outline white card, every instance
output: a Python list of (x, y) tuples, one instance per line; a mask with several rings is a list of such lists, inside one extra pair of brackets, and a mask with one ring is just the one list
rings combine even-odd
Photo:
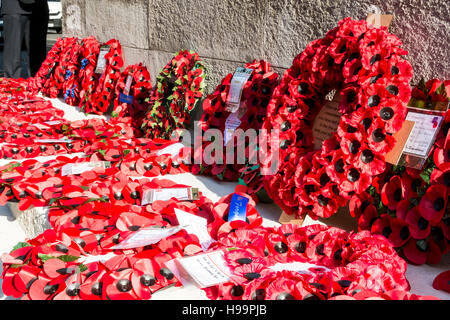
[(331, 270), (330, 269), (323, 266), (316, 265), (308, 263), (296, 262), (292, 262), (294, 263), (278, 263), (270, 267), (269, 268), (275, 271), (292, 271), (297, 272), (303, 274), (312, 274), (314, 273), (307, 269), (313, 268), (318, 270), (323, 268), (323, 272), (327, 272)]
[(215, 240), (211, 238), (208, 232), (207, 227), (207, 219), (189, 213), (179, 209), (175, 207), (175, 212), (178, 221), (180, 225), (184, 225), (184, 228), (188, 233), (196, 235), (198, 237), (203, 250), (206, 251), (209, 247)]
[(175, 198), (182, 201), (192, 200), (194, 193), (198, 194), (198, 189), (189, 187), (185, 187), (183, 188), (174, 188), (152, 189), (148, 189), (144, 191), (141, 205), (146, 205), (154, 202), (159, 200), (164, 201), (170, 200), (171, 198)]
[(87, 264), (95, 262), (102, 262), (102, 263), (116, 256), (116, 254), (112, 252), (109, 252), (109, 253), (102, 255), (93, 255), (81, 256), (78, 260), (78, 262), (85, 264)]
[(154, 227), (142, 228), (135, 232), (125, 239), (118, 244), (110, 248), (111, 250), (120, 249), (126, 249), (143, 247), (149, 245), (157, 243), (161, 240), (170, 236), (180, 231), (185, 226), (180, 226), (165, 228), (156, 228)]
[(431, 115), (420, 113), (413, 112), (409, 112), (407, 115), (406, 120), (414, 121), (415, 123), (413, 128), (404, 147), (403, 152), (424, 157), (426, 157), (431, 147), (434, 142), (437, 132), (440, 127), (441, 122), (443, 117), (439, 115)]
[(103, 73), (104, 70), (106, 66), (106, 62), (105, 55), (109, 52), (110, 48), (109, 46), (102, 46), (100, 49), (99, 55), (98, 56), (97, 63), (95, 71), (95, 73), (100, 74), (98, 73)]
[(182, 268), (182, 269), (196, 284), (200, 288), (204, 288), (230, 281), (231, 274), (232, 274), (225, 260), (223, 251), (219, 250), (193, 256), (175, 259), (175, 263)]
[(235, 112), (230, 114), (226, 120), (225, 124), (224, 145), (228, 145), (227, 144), (232, 138), (235, 131), (239, 126), (241, 123), (240, 119), (238, 117), (238, 112)]
[(179, 155), (180, 150), (185, 147), (183, 144), (178, 142), (179, 143), (175, 143), (169, 146), (157, 151), (156, 153), (158, 156), (166, 154), (170, 154), (172, 156), (170, 157), (175, 157)]
[(235, 72), (231, 81), (230, 88), (229, 92), (227, 97), (228, 111), (232, 112), (236, 112), (239, 108), (242, 94), (243, 87), (251, 75), (254, 69), (250, 69), (238, 67)]
[(99, 162), (89, 162), (71, 163), (64, 165), (61, 169), (61, 175), (63, 176), (80, 174), (84, 172), (89, 171), (95, 168), (101, 167), (106, 168), (110, 167), (110, 162), (101, 161)]
[(130, 90), (133, 78), (133, 76), (132, 75), (128, 75), (125, 86), (123, 92), (125, 95), (129, 95)]
[(49, 143), (47, 144), (56, 143), (68, 143), (72, 142), (72, 140), (65, 137), (66, 138), (58, 139), (34, 139), (34, 142), (37, 143)]
[(60, 124), (63, 122), (59, 120), (54, 120), (52, 121), (45, 121), (44, 124), (52, 126), (55, 125)]

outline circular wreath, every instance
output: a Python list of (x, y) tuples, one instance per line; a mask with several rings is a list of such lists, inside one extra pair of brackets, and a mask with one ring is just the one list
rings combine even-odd
[(72, 71), (75, 71), (79, 52), (80, 46), (78, 42), (78, 38), (74, 37), (68, 37), (63, 39), (62, 50), (61, 50), (58, 63), (55, 68), (53, 77), (54, 79), (54, 91), (50, 97), (50, 98), (54, 98), (61, 97), (65, 96), (64, 87), (65, 83), (73, 76)]
[(34, 77), (33, 80), (34, 87), (39, 91), (45, 96), (56, 98), (58, 94), (55, 81), (54, 74), (56, 68), (60, 61), (60, 56), (64, 48), (64, 38), (58, 38), (56, 42), (48, 53), (40, 68)]
[[(241, 124), (236, 128), (245, 131), (252, 128), (258, 134), (264, 122), (267, 111), (267, 107), (274, 89), (278, 83), (278, 74), (272, 71), (269, 63), (263, 60), (255, 61), (245, 64), (245, 68), (253, 70), (248, 80), (245, 84), (242, 91), (241, 102), (239, 109)], [(237, 158), (237, 144), (236, 139), (231, 139), (223, 148), (223, 164), (214, 163), (213, 165), (205, 163), (193, 165), (193, 172), (213, 176), (218, 180), (237, 181), (240, 177), (246, 184), (250, 184), (255, 187), (250, 189), (250, 194), (255, 193), (263, 186), (263, 178), (256, 172), (257, 177), (249, 179), (245, 173), (247, 168), (255, 166), (255, 172), (259, 167), (258, 163), (250, 163), (249, 141), (245, 141), (245, 164), (238, 163)], [(223, 79), (212, 94), (208, 95), (203, 104), (203, 114), (200, 121), (200, 125), (202, 130), (202, 147), (200, 151), (203, 152), (211, 142), (207, 141), (203, 141), (203, 136), (206, 131), (210, 129), (219, 129), (223, 136), (225, 133), (225, 122), (231, 113), (228, 109), (227, 100), (233, 75), (231, 72)], [(234, 159), (233, 163), (226, 163), (226, 148), (233, 147)], [(252, 147), (256, 146), (252, 143)]]
[[(148, 103), (146, 101), (149, 97), (152, 88), (150, 74), (147, 68), (141, 64), (127, 66), (116, 83), (114, 105), (111, 116), (120, 118), (125, 117), (131, 117), (133, 128), (140, 128), (144, 117), (148, 107)], [(133, 97), (131, 104), (124, 102), (120, 100), (120, 94), (124, 92), (127, 80), (130, 75), (132, 80), (128, 95)], [(135, 130), (136, 134), (140, 134), (140, 130)]]
[[(388, 165), (385, 171), (375, 179), (372, 187), (366, 192), (353, 195), (349, 204), (350, 214), (358, 220), (358, 229), (363, 230), (369, 230), (373, 233), (383, 235), (389, 239), (397, 249), (406, 259), (415, 264), (440, 263), (442, 255), (450, 251), (450, 208), (449, 204), (450, 170), (449, 160), (450, 156), (450, 111), (446, 111), (442, 125), (430, 154), (422, 170), (413, 169), (400, 165), (396, 166)], [(443, 82), (435, 79), (426, 82), (422, 81), (413, 91), (411, 102), (416, 105), (432, 105), (437, 102), (450, 103), (450, 81)]]
[[(400, 57), (408, 52), (400, 48), (401, 42), (397, 37), (388, 33), (385, 27), (379, 28), (368, 28), (366, 21), (356, 21), (346, 18), (323, 38), (310, 43), (305, 50), (294, 59), (293, 64), (285, 73), (268, 106), (268, 114), (263, 127), (269, 132), (269, 145), (276, 144), (279, 148), (279, 159), (271, 159), (279, 162), (276, 174), (266, 177), (265, 186), (270, 196), (286, 213), (301, 216), (308, 214), (314, 219), (318, 217), (328, 217), (336, 213), (338, 208), (345, 205), (352, 194), (364, 191), (371, 185), (374, 176), (384, 171), (385, 167), (384, 156), (394, 145), (392, 134), (399, 130), (406, 115), (406, 105), (409, 100), (411, 90), (409, 84), (412, 74), (412, 69), (409, 63)], [(337, 131), (328, 139), (324, 141), (320, 150), (313, 150), (312, 124), (331, 90), (337, 90), (342, 97), (338, 110), (342, 115)], [(268, 157), (274, 152), (271, 148)]]
[(99, 114), (103, 114), (109, 111), (109, 109), (114, 97), (116, 84), (121, 75), (120, 69), (121, 69), (124, 63), (122, 56), (122, 49), (118, 40), (112, 39), (104, 44), (111, 47), (104, 57), (106, 61), (105, 67), (101, 75), (95, 73), (96, 82), (95, 89), (93, 92), (91, 97), (86, 101), (86, 105), (83, 111), (87, 113)]
[[(367, 231), (350, 234), (338, 228), (316, 225), (301, 227), (297, 225), (287, 224), (277, 228), (258, 228), (250, 230), (237, 230), (221, 238), (208, 249), (211, 250), (224, 250), (224, 255), (231, 272), (231, 281), (204, 289), (209, 299), (244, 300), (324, 300), (337, 296), (346, 295), (361, 299), (372, 296), (385, 296), (390, 297), (409, 290), (409, 285), (405, 276), (406, 262), (400, 258), (387, 239), (378, 235), (372, 235)], [(303, 269), (298, 263), (305, 263)]]
[(100, 44), (96, 38), (92, 36), (82, 39), (81, 44), (80, 53), (81, 65), (78, 74), (78, 80), (77, 87), (73, 88), (76, 96), (78, 91), (80, 101), (78, 106), (81, 110), (85, 110), (87, 103), (91, 97), (96, 88), (97, 78), (95, 74), (95, 70), (97, 63), (98, 56), (100, 52)]
[(198, 101), (203, 95), (205, 84), (204, 80), (206, 76), (205, 70), (198, 54), (192, 51), (182, 50), (176, 54), (166, 66), (161, 71), (157, 77), (157, 81), (156, 86), (151, 93), (149, 100), (150, 105), (141, 127), (146, 138), (159, 138), (170, 139), (173, 131), (179, 128), (186, 128), (190, 121), (190, 117), (189, 112), (194, 109)]
[(153, 293), (172, 284), (177, 284), (178, 280), (170, 270), (165, 267), (164, 263), (177, 257), (197, 252), (201, 249), (197, 239), (183, 230), (161, 241), (157, 244), (138, 249), (116, 250), (112, 254), (96, 256), (96, 250), (103, 239), (92, 232), (73, 229), (68, 228), (60, 232), (50, 229), (33, 239), (17, 244), (9, 254), (2, 254), (2, 260), (4, 268), (2, 275), (3, 280), (2, 290), (5, 295), (26, 300), (145, 300), (150, 299)]

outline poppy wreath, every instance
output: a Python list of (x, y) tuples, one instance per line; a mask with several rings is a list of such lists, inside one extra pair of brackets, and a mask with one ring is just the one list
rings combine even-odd
[(54, 75), (55, 69), (60, 61), (60, 55), (63, 49), (64, 43), (64, 38), (58, 38), (56, 42), (48, 53), (40, 68), (36, 74), (32, 79), (33, 85), (36, 90), (41, 92), (44, 96), (48, 96), (57, 97)]
[[(379, 235), (372, 235), (367, 231), (356, 233), (348, 233), (342, 229), (320, 225), (312, 225), (304, 227), (289, 224), (274, 228), (258, 228), (250, 230), (236, 230), (212, 244), (208, 250), (223, 250), (225, 259), (231, 271), (231, 281), (203, 289), (209, 298), (215, 300), (314, 300), (343, 299), (342, 296), (347, 296), (351, 299), (365, 299), (369, 297), (379, 297), (387, 299), (420, 299), (421, 297), (408, 293), (410, 288), (405, 275), (407, 266), (405, 261), (399, 257), (387, 239)], [(291, 263), (305, 263), (303, 271), (299, 266)]]
[[(114, 98), (116, 84), (121, 75), (120, 69), (121, 69), (124, 63), (122, 56), (122, 51), (121, 46), (118, 40), (112, 39), (104, 44), (110, 46), (110, 50), (105, 56), (106, 63), (104, 71), (98, 79), (95, 88), (90, 98), (86, 101), (86, 105), (83, 111), (87, 113), (102, 114), (108, 112)], [(97, 73), (94, 77), (98, 77)]]
[(4, 95), (5, 94), (15, 94), (27, 92), (29, 94), (38, 94), (34, 79), (30, 77), (26, 79), (21, 78), (17, 79), (9, 78), (0, 78), (0, 94)]
[(149, 106), (141, 127), (143, 133), (146, 138), (157, 138), (170, 139), (172, 132), (178, 129), (186, 128), (190, 121), (190, 117), (189, 113), (194, 109), (198, 101), (202, 97), (205, 86), (204, 80), (206, 76), (205, 69), (197, 53), (186, 50), (180, 50), (161, 71), (157, 77), (157, 83), (149, 98)]
[[(377, 28), (369, 28), (366, 21), (356, 21), (345, 18), (323, 38), (310, 43), (305, 50), (294, 59), (293, 64), (285, 73), (269, 104), (267, 117), (264, 126), (268, 133), (269, 145), (276, 143), (279, 147), (279, 159), (272, 159), (272, 165), (276, 160), (277, 168), (275, 175), (265, 175), (265, 188), (272, 199), (287, 213), (302, 217), (308, 214), (314, 219), (321, 217), (328, 217), (336, 213), (337, 209), (347, 203), (352, 194), (364, 192), (371, 185), (374, 176), (384, 171), (385, 167), (384, 155), (394, 147), (395, 140), (391, 135), (400, 129), (406, 115), (406, 108), (411, 92), (409, 85), (412, 75), (412, 66), (400, 56), (408, 53), (400, 47), (402, 42), (395, 36), (388, 33), (385, 27)], [(342, 98), (338, 110), (342, 115), (337, 131), (328, 139), (324, 141), (320, 150), (313, 150), (312, 124), (331, 90), (337, 90)], [(268, 150), (268, 157), (270, 160), (272, 151)]]
[[(162, 179), (141, 179), (133, 181), (118, 173), (112, 181), (102, 178), (93, 185), (89, 190), (85, 190), (75, 183), (54, 193), (56, 200), (51, 206), (48, 216), (50, 223), (55, 230), (74, 229), (91, 232), (99, 235), (104, 239), (96, 250), (95, 254), (99, 254), (103, 250), (107, 250), (125, 238), (131, 233), (143, 228), (156, 225), (161, 226), (177, 226), (178, 222), (175, 212), (175, 208), (205, 218), (208, 222), (213, 220), (211, 212), (212, 202), (201, 194), (197, 200), (189, 201), (181, 201), (175, 198), (165, 201), (159, 200), (144, 206), (140, 206), (140, 198), (147, 189), (159, 189), (182, 188), (187, 186), (177, 184), (171, 181)], [(80, 195), (76, 198), (69, 198), (76, 193)], [(100, 191), (105, 192), (99, 196)]]
[(80, 56), (79, 57), (81, 65), (78, 74), (78, 80), (77, 87), (75, 90), (79, 89), (79, 108), (84, 111), (88, 102), (96, 89), (98, 77), (95, 73), (97, 62), (98, 57), (100, 52), (100, 44), (98, 40), (94, 37), (90, 36), (81, 40)]
[(64, 78), (61, 79), (62, 85), (62, 96), (66, 104), (73, 106), (78, 106), (80, 102), (80, 95), (79, 72), (82, 66), (81, 63), (82, 59), (80, 57), (81, 50), (82, 46), (82, 42), (79, 38), (77, 41), (74, 41), (71, 48), (62, 59), (62, 64), (64, 67), (63, 73), (60, 75)]
[(80, 47), (78, 42), (78, 38), (74, 37), (63, 38), (62, 48), (59, 57), (57, 65), (55, 67), (53, 76), (54, 80), (54, 89), (49, 97), (51, 98), (64, 97), (64, 84), (69, 78), (72, 74), (71, 72), (75, 70), (76, 66), (74, 65), (78, 59), (78, 55)]
[[(269, 63), (263, 60), (253, 60), (253, 62), (245, 64), (245, 68), (253, 69), (252, 73), (250, 77), (243, 87), (239, 112), (242, 112), (240, 119), (241, 122), (237, 129), (245, 130), (252, 129), (258, 133), (262, 126), (267, 112), (267, 107), (274, 89), (278, 83), (278, 74), (273, 72)], [(197, 151), (202, 152), (211, 142), (207, 141), (203, 141), (203, 136), (206, 131), (210, 129), (219, 129), (225, 136), (225, 124), (226, 120), (231, 114), (227, 108), (227, 99), (233, 74), (229, 73), (220, 83), (212, 94), (208, 95), (203, 104), (203, 114), (200, 121), (200, 125), (202, 130), (202, 148)], [(248, 181), (242, 173), (243, 168), (247, 167), (250, 156), (249, 146), (255, 146), (247, 141), (240, 142), (245, 144), (245, 158), (247, 165), (242, 164), (237, 161), (238, 156), (236, 151), (238, 147), (235, 139), (230, 139), (227, 144), (226, 148), (234, 147), (234, 159), (233, 163), (226, 163), (225, 145), (222, 159), (224, 163), (222, 164), (215, 163), (210, 165), (204, 162), (193, 166), (193, 172), (213, 176), (219, 180), (237, 181), (243, 175), (246, 182)], [(263, 185), (262, 177), (258, 175), (259, 179), (255, 179), (254, 185)]]
[[(400, 253), (410, 262), (419, 265), (426, 263), (435, 264), (440, 262), (443, 255), (450, 251), (450, 205), (449, 201), (450, 173), (449, 159), (450, 155), (450, 111), (446, 111), (444, 119), (433, 147), (423, 168), (419, 170), (400, 165), (396, 166), (388, 165), (383, 173), (374, 179), (373, 185), (366, 191), (352, 196), (349, 205), (350, 214), (357, 219), (359, 230), (369, 230), (373, 233), (383, 235), (390, 240)], [(421, 81), (419, 85), (413, 89), (411, 103), (428, 104), (432, 105), (437, 102), (448, 103), (450, 94), (450, 81), (441, 81), (434, 79), (427, 82)]]
[(157, 244), (135, 249), (121, 250), (108, 250), (109, 255), (102, 251), (103, 255), (93, 255), (89, 253), (97, 248), (102, 238), (88, 231), (79, 231), (69, 228), (60, 232), (50, 229), (35, 238), (25, 242), (18, 243), (10, 253), (2, 255), (3, 268), (2, 279), (3, 294), (24, 300), (149, 300), (153, 293), (172, 284), (180, 285), (172, 272), (165, 267), (164, 263), (175, 258), (179, 258), (192, 251), (193, 247), (200, 248), (198, 241), (184, 230), (161, 241)]
[[(234, 230), (243, 229), (253, 229), (261, 226), (263, 219), (256, 210), (256, 204), (252, 198), (247, 194), (240, 192), (236, 192), (225, 196), (218, 200), (214, 205), (212, 211), (214, 219), (208, 226), (208, 231), (213, 239), (217, 239), (227, 235)], [(233, 221), (229, 221), (228, 217), (233, 195), (237, 195), (248, 200), (246, 208), (246, 221), (237, 220)]]
[[(133, 128), (140, 128), (148, 107), (148, 102), (146, 101), (149, 97), (152, 89), (150, 74), (147, 68), (141, 64), (127, 66), (121, 76), (118, 80), (115, 89), (115, 94), (114, 105), (111, 116), (120, 118), (127, 117), (131, 117)], [(121, 94), (123, 94), (129, 76), (131, 76), (131, 82), (128, 95), (132, 97), (132, 103), (128, 103), (121, 100)], [(135, 133), (139, 135), (141, 131), (136, 129)]]
[[(91, 119), (79, 121), (69, 122), (63, 120), (58, 123), (48, 126), (41, 124), (40, 128), (36, 134), (36, 138), (32, 137), (31, 132), (37, 131), (36, 124), (24, 134), (13, 134), (9, 137), (14, 139), (13, 144), (2, 145), (1, 150), (3, 158), (17, 159), (32, 158), (38, 156), (48, 156), (58, 154), (77, 153), (81, 152), (88, 153), (92, 144), (98, 141), (107, 141), (104, 139), (109, 139), (109, 144), (113, 144), (120, 145), (119, 139), (130, 139), (133, 134), (132, 130), (123, 123), (108, 123), (101, 119)], [(51, 142), (34, 140), (36, 139), (44, 139), (44, 134), (41, 132), (45, 132), (49, 139), (71, 139), (66, 142), (63, 140)]]
[[(8, 201), (17, 202), (19, 210), (27, 210), (30, 206), (39, 207), (48, 206), (60, 199), (67, 199), (63, 186), (73, 186), (77, 187), (76, 193), (70, 188), (69, 197), (77, 196), (79, 201), (90, 201), (97, 199), (111, 199), (115, 204), (117, 200), (123, 200), (122, 190), (129, 180), (131, 186), (125, 192), (129, 203), (140, 203), (140, 199), (143, 194), (142, 186), (131, 181), (127, 177), (155, 177), (159, 175), (184, 173), (189, 171), (189, 167), (184, 163), (185, 159), (182, 158), (183, 152), (189, 153), (181, 149), (178, 155), (164, 153), (164, 148), (174, 143), (170, 141), (160, 141), (156, 143), (150, 142), (146, 143), (140, 142), (139, 147), (150, 151), (145, 151), (146, 157), (142, 157), (136, 153), (132, 146), (118, 154), (105, 152), (105, 156), (100, 157), (96, 154), (86, 155), (82, 158), (76, 157), (71, 158), (60, 156), (55, 159), (41, 163), (32, 158), (21, 163), (11, 163), (0, 168), (0, 183), (1, 187), (0, 198), (0, 204), (5, 205)], [(107, 160), (110, 167), (97, 167), (79, 174), (62, 176), (62, 167), (69, 164), (82, 165), (86, 162), (98, 162)], [(117, 146), (121, 146), (126, 142), (119, 140)], [(142, 184), (148, 180), (139, 180)]]

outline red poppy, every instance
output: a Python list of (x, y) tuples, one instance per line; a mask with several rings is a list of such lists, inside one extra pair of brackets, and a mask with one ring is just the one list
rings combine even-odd
[(445, 291), (450, 293), (450, 270), (440, 273), (433, 281), (433, 285), (432, 283), (434, 289), (439, 290)]
[(448, 198), (447, 193), (447, 189), (440, 185), (433, 185), (429, 188), (428, 188), (424, 196), (421, 198), (419, 206), (420, 214), (427, 220), (434, 224), (438, 223), (442, 218), (444, 214)]

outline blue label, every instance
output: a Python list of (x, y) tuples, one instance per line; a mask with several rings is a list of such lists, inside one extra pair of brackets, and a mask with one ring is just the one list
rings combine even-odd
[(130, 104), (134, 103), (133, 102), (134, 97), (129, 95), (126, 95), (122, 93), (120, 93), (119, 98), (120, 101), (124, 103)]
[(247, 210), (248, 198), (246, 198), (237, 194), (233, 194), (230, 205), (228, 219), (229, 222), (239, 220), (246, 222), (246, 214)]

